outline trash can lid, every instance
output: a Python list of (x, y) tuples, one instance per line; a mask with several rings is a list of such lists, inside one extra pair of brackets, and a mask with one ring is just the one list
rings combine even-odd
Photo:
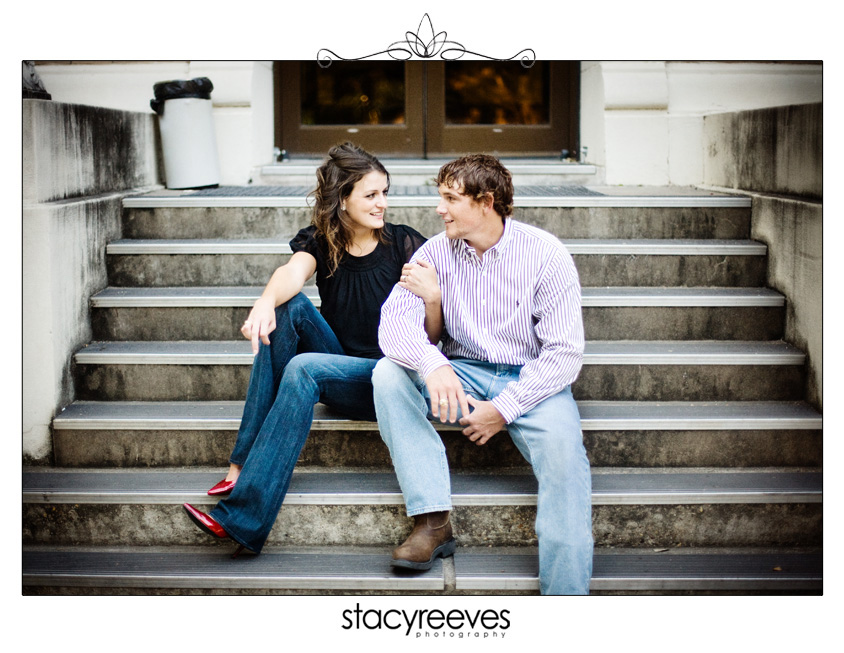
[(210, 95), (213, 87), (211, 80), (206, 77), (201, 77), (188, 80), (174, 80), (156, 83), (153, 88), (156, 100), (163, 101), (171, 99), (186, 98), (195, 98), (210, 99)]

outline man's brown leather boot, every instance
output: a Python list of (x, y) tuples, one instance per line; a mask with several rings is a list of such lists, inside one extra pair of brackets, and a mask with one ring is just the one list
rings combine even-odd
[(414, 517), (415, 525), (410, 535), (404, 542), (392, 552), (391, 566), (417, 570), (429, 570), (438, 556), (447, 557), (454, 554), (456, 547), (456, 542), (453, 537), (448, 511), (421, 514)]

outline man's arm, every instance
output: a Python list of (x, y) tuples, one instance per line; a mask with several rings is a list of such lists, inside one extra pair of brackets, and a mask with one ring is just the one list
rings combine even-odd
[[(435, 345), (431, 344), (426, 328), (426, 309), (424, 300), (398, 285), (392, 291), (382, 307), (379, 329), (379, 345), (385, 356), (397, 363), (416, 372), (425, 380), (431, 401), (431, 413), (443, 422), (457, 420), (457, 411), (459, 406), (465, 415), (469, 413), (469, 407), (462, 385), (447, 359)], [(439, 402), (447, 402), (448, 408), (443, 404)]]
[(549, 266), (539, 283), (536, 295), (536, 303), (538, 320), (535, 326), (535, 333), (542, 346), (539, 356), (522, 367), (519, 381), (509, 384), (492, 402), (508, 424), (530, 410), (545, 399), (561, 391), (576, 379), (582, 366), (584, 342), (581, 296), (581, 290), (576, 270), (569, 255), (556, 257), (554, 264)]
[(378, 333), (379, 345), (385, 356), (402, 366), (415, 371), (424, 378), (439, 366), (448, 365), (448, 361), (435, 345), (431, 344), (424, 326), (426, 314), (424, 300), (396, 284), (381, 309), (381, 316)]

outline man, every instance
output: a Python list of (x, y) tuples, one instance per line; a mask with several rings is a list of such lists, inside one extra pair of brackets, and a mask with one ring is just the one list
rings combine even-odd
[(380, 432), (390, 451), (409, 515), (416, 521), (410, 537), (393, 552), (392, 566), (416, 569), (430, 569), (436, 557), (450, 555), (456, 550), (449, 518), (451, 506), (449, 469), (442, 440), (428, 419), (460, 423), (470, 441), (482, 446), (505, 427), (538, 479), (537, 535), (539, 540), (540, 586), (542, 594), (587, 594), (592, 570), (591, 477), (580, 428), (580, 417), (569, 387), (581, 370), (584, 342), (579, 279), (571, 257), (555, 236), (511, 219), (513, 190), (511, 174), (494, 156), (470, 155), (444, 165), (436, 178), (441, 199), (437, 209), (446, 229), (418, 249), (412, 260), (428, 262), (437, 268), (445, 327), (442, 351), (429, 342), (424, 329), (425, 302), (398, 284), (383, 306), (378, 341), (385, 355), (373, 372), (374, 397)]

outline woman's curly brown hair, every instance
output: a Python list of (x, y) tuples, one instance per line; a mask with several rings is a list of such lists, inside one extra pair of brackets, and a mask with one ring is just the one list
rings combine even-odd
[[(386, 175), (388, 188), (390, 183), (389, 173), (376, 157), (350, 142), (347, 142), (330, 148), (326, 161), (317, 169), (317, 187), (311, 194), (315, 200), (312, 222), (327, 249), (330, 274), (334, 273), (352, 241), (353, 234), (352, 221), (341, 207), (344, 201), (351, 193), (355, 184), (370, 172), (377, 171)], [(384, 242), (386, 237), (383, 229), (377, 229), (375, 234), (379, 241)]]

